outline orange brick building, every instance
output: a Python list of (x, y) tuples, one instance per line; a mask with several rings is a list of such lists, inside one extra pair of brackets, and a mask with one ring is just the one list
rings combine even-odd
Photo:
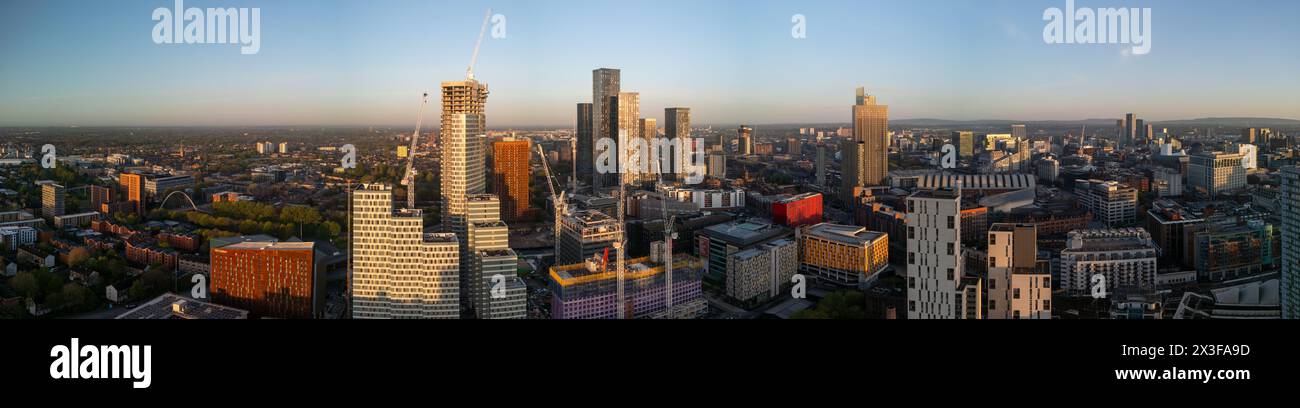
[(210, 290), (214, 303), (244, 309), (257, 316), (283, 318), (312, 318), (316, 311), (316, 291), (318, 287), (314, 264), (314, 242), (244, 242), (211, 249)]
[(529, 157), (531, 145), (529, 139), (517, 139), (508, 137), (493, 143), (493, 165), (492, 172), (494, 191), (501, 203), (501, 218), (507, 221), (514, 221), (526, 218), (529, 208), (529, 186), (530, 176)]

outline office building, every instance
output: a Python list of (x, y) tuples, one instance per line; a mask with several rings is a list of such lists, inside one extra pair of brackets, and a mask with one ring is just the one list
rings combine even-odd
[(1173, 200), (1160, 199), (1152, 202), (1151, 208), (1147, 212), (1146, 228), (1156, 245), (1163, 250), (1159, 263), (1166, 266), (1181, 265), (1188, 267), (1194, 267), (1193, 254), (1184, 249), (1190, 247), (1188, 240), (1192, 238), (1191, 233), (1199, 229), (1199, 225), (1204, 223), (1205, 219), (1192, 213)]
[(822, 222), (823, 208), (823, 202), (821, 193), (806, 193), (797, 195), (780, 197), (772, 202), (771, 207), (772, 218), (774, 223), (793, 228), (820, 223)]
[(1137, 191), (1133, 188), (1115, 181), (1085, 180), (1080, 179), (1075, 181), (1074, 193), (1080, 205), (1091, 212), (1096, 220), (1112, 227), (1129, 225), (1136, 221), (1137, 199)]
[(951, 143), (954, 144), (957, 149), (958, 158), (964, 160), (973, 160), (976, 154), (974, 133), (970, 131), (955, 131), (951, 133)]
[[(618, 99), (620, 92), (620, 73), (618, 69), (601, 68), (593, 70), (593, 96), (592, 100), (593, 130), (593, 140), (596, 146), (600, 146), (601, 139), (607, 139), (614, 142), (615, 151), (606, 153), (612, 158), (618, 157), (617, 152), (619, 115), (618, 114)], [(619, 178), (617, 174), (594, 174), (593, 179), (593, 187), (613, 187)], [(593, 162), (599, 159), (603, 151), (593, 150)], [(599, 169), (597, 165), (593, 164), (593, 169)], [(618, 161), (612, 161), (615, 165)], [(592, 173), (600, 173), (598, 170)]]
[(171, 191), (183, 190), (196, 184), (193, 176), (187, 175), (170, 175), (159, 177), (147, 177), (144, 181), (144, 193), (155, 200), (162, 200)]
[(842, 174), (845, 179), (841, 193), (842, 200), (847, 203), (851, 200), (854, 188), (882, 185), (888, 173), (888, 146), (889, 142), (888, 119), (888, 105), (877, 105), (876, 96), (867, 94), (865, 88), (859, 87), (856, 90), (856, 100), (851, 110), (851, 118), (853, 125), (853, 134), (852, 141), (860, 144), (856, 146), (841, 146), (849, 148), (842, 153)]
[(753, 128), (746, 125), (741, 125), (737, 132), (737, 141), (736, 154), (744, 156), (754, 154)]
[[(696, 141), (691, 136), (690, 108), (684, 107), (665, 108), (664, 115), (665, 119), (664, 128), (665, 137), (674, 139), (673, 148), (680, 147), (682, 148), (668, 153), (670, 160), (669, 169), (675, 175), (669, 179), (684, 181), (686, 176), (691, 172), (688, 166), (695, 163), (689, 155), (696, 150), (690, 148), (695, 147), (702, 151), (703, 146), (695, 146)], [(724, 173), (719, 178), (725, 178), (725, 166)], [(708, 174), (713, 175), (711, 169)]]
[(594, 171), (595, 149), (593, 105), (592, 103), (577, 103), (576, 136), (574, 156), (575, 160), (575, 176), (584, 184), (589, 186), (593, 184)]
[(616, 179), (624, 183), (638, 182), (645, 176), (639, 166), (647, 163), (641, 155), (643, 151), (637, 148), (638, 144), (633, 144), (633, 140), (641, 138), (640, 114), (639, 105), (639, 92), (620, 92), (614, 100), (616, 119), (611, 130), (616, 137), (619, 149), (613, 157), (619, 171)]
[(1203, 197), (1214, 197), (1222, 194), (1240, 191), (1246, 187), (1246, 169), (1243, 165), (1243, 155), (1239, 153), (1213, 152), (1201, 152), (1189, 156), (1187, 169), (1188, 187), (1193, 192)]

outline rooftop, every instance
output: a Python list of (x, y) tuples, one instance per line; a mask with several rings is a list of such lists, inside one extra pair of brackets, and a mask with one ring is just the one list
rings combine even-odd
[(820, 223), (807, 228), (805, 231), (806, 234), (850, 245), (862, 246), (874, 241), (886, 235), (886, 233), (867, 230), (865, 227), (827, 223)]
[(160, 296), (125, 313), (116, 317), (116, 319), (248, 319), (248, 311), (219, 305), (184, 297), (169, 293)]

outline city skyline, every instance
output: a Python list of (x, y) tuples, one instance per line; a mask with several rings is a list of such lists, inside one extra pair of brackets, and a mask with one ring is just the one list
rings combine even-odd
[[(1285, 23), (1286, 9), (1300, 10), (1300, 4), (1264, 1), (1272, 8), (1218, 7), (1218, 3), (1153, 1), (1080, 2), (1079, 6), (1151, 7), (1154, 44), (1149, 55), (1131, 55), (1122, 44), (1091, 45), (1045, 44), (1041, 37), (1044, 8), (1065, 6), (1065, 2), (958, 1), (919, 5), (896, 2), (840, 3), (751, 2), (610, 4), (596, 2), (444, 4), (401, 2), (382, 7), (342, 2), (215, 2), (190, 0), (185, 7), (261, 7), (262, 51), (252, 56), (224, 46), (156, 44), (149, 40), (150, 11), (173, 3), (153, 1), (98, 4), (7, 5), (0, 18), (7, 41), (0, 50), (13, 58), (0, 68), (0, 126), (408, 126), (421, 92), (433, 92), (440, 82), (462, 77), (484, 8), (506, 17), (505, 38), (486, 38), (475, 71), (499, 96), (485, 106), (493, 127), (573, 127), (573, 104), (589, 101), (589, 71), (603, 66), (622, 70), (622, 88), (640, 91), (646, 117), (664, 123), (662, 108), (688, 105), (697, 124), (842, 123), (847, 90), (859, 86), (890, 101), (898, 121), (923, 118), (1036, 121), (1108, 118), (1135, 110), (1153, 122), (1210, 117), (1293, 118), (1300, 109), (1300, 82), (1291, 74), (1300, 57), (1276, 51), (1300, 38), (1300, 28)], [(607, 25), (580, 24), (629, 15), (643, 16), (646, 23)], [(792, 15), (806, 16), (807, 38), (791, 38)], [(68, 20), (72, 8), (99, 18)], [(1134, 96), (1118, 103), (1113, 95), (1131, 90)], [(1230, 22), (1242, 22), (1229, 31), (1214, 28)], [(675, 24), (653, 24), (671, 17)]]

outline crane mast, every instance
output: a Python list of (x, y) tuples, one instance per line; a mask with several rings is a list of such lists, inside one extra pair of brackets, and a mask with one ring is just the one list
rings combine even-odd
[(547, 186), (552, 198), (554, 205), (554, 228), (555, 238), (554, 240), (556, 265), (559, 261), (560, 245), (560, 240), (562, 217), (567, 214), (567, 205), (565, 202), (565, 192), (561, 191), (558, 195), (556, 192), (554, 179), (550, 171), (546, 157), (540, 144), (535, 144), (539, 159), (541, 161), (547, 181)]
[(664, 189), (664, 184), (662, 166), (662, 161), (657, 159), (652, 159), (656, 166), (658, 184), (657, 189), (660, 189), (662, 215), (664, 222), (664, 231), (665, 259), (664, 263), (665, 279), (665, 312), (667, 317), (671, 319), (676, 317), (676, 311), (674, 310), (673, 275), (673, 254), (672, 245), (675, 238), (674, 227), (676, 215), (669, 215), (668, 204), (669, 197)]
[(418, 141), (423, 119), (423, 113), (427, 104), (428, 96), (427, 92), (423, 94), (422, 99), (417, 115), (417, 119), (414, 131), (411, 138), (411, 144), (407, 156), (406, 172), (401, 184), (406, 187), (407, 193), (407, 209), (415, 209), (415, 182), (416, 172), (414, 168), (414, 162), (418, 146)]

